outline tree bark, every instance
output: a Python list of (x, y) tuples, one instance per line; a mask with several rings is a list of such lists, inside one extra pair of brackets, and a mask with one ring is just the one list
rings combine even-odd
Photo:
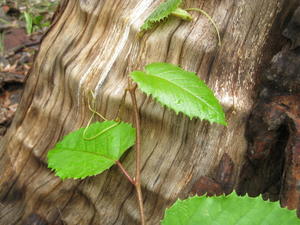
[[(196, 7), (202, 8), (212, 16), (219, 28), (222, 38), (222, 44), (219, 48), (214, 28), (206, 18), (195, 13), (193, 22), (184, 22), (172, 17), (138, 39), (137, 34), (142, 23), (161, 1), (150, 0), (123, 0), (117, 1), (99, 0), (63, 0), (50, 30), (45, 36), (26, 85), (22, 100), (11, 127), (1, 142), (0, 155), (0, 166), (2, 173), (0, 183), (0, 224), (81, 224), (110, 225), (139, 224), (139, 214), (134, 188), (115, 166), (100, 175), (83, 180), (61, 180), (48, 169), (46, 157), (47, 153), (63, 135), (87, 124), (90, 114), (87, 103), (89, 90), (95, 91), (97, 110), (110, 119), (114, 119), (118, 111), (123, 93), (127, 85), (127, 76), (130, 71), (143, 69), (145, 64), (162, 61), (180, 65), (184, 69), (197, 73), (212, 89), (224, 108), (228, 124), (226, 127), (195, 119), (191, 120), (184, 116), (164, 108), (140, 92), (137, 92), (142, 122), (142, 186), (147, 224), (159, 224), (164, 212), (177, 198), (184, 198), (189, 195), (200, 177), (214, 175), (220, 160), (226, 153), (230, 166), (220, 164), (219, 168), (230, 168), (231, 173), (226, 173), (229, 190), (239, 182), (239, 176), (244, 160), (247, 144), (244, 134), (247, 119), (252, 108), (259, 76), (264, 67), (274, 54), (279, 51), (285, 42), (281, 35), (285, 23), (299, 4), (297, 0), (233, 0), (185, 1), (183, 8)], [(130, 150), (121, 160), (126, 169), (133, 175), (135, 169), (134, 152)], [(132, 112), (131, 103), (128, 96), (120, 114), (122, 120), (132, 122)]]

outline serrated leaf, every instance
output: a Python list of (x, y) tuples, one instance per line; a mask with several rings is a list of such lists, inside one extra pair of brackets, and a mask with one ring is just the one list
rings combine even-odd
[(52, 169), (56, 172), (56, 175), (63, 179), (68, 178), (82, 178), (99, 174), (105, 170), (110, 168), (122, 155), (127, 149), (134, 145), (135, 139), (135, 129), (129, 124), (123, 122), (119, 123), (112, 121), (106, 121), (104, 122), (97, 122), (90, 125), (85, 135), (87, 137), (92, 137), (102, 132), (102, 134), (91, 140), (86, 140), (83, 138), (84, 128), (79, 129), (66, 135), (61, 142), (58, 142), (54, 148), (48, 152), (48, 167)]
[(197, 196), (192, 197), (185, 200), (177, 200), (173, 206), (166, 210), (164, 218), (161, 224), (164, 225), (296, 225), (300, 224), (300, 220), (296, 217), (295, 212), (280, 207), (278, 202), (274, 202), (264, 201), (260, 196), (255, 198), (247, 197), (249, 196), (239, 197), (235, 192), (227, 196), (210, 197), (202, 196), (201, 197)]
[(168, 17), (169, 15), (179, 7), (182, 2), (182, 0), (167, 0), (159, 5), (149, 16), (141, 27), (141, 31), (145, 31), (151, 29), (157, 23)]
[(177, 66), (166, 63), (152, 63), (145, 67), (146, 72), (140, 71), (135, 71), (130, 74), (131, 78), (136, 82), (141, 90), (147, 94), (150, 95), (162, 104), (172, 109), (177, 113), (181, 112), (191, 118), (196, 117), (221, 124), (226, 125), (225, 116), (221, 106), (213, 93), (195, 73), (186, 71)]

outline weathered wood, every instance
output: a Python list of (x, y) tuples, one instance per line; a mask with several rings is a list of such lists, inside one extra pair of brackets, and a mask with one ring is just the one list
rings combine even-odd
[(248, 146), (245, 163), (241, 172), (241, 178), (239, 182), (238, 192), (242, 194), (247, 193), (251, 196), (256, 196), (263, 193), (264, 198), (275, 200), (280, 199), (281, 206), (291, 209), (297, 209), (298, 216), (300, 216), (300, 193), (299, 189), (300, 179), (300, 159), (299, 155), (300, 151), (300, 55), (299, 51), (300, 21), (300, 7), (298, 7), (283, 33), (290, 40), (287, 44), (283, 46), (282, 50), (273, 57), (266, 70), (261, 73), (260, 79), (260, 90), (254, 107), (247, 123), (246, 133), (246, 137), (248, 141)]
[[(223, 46), (218, 47), (215, 32), (211, 24), (205, 17), (196, 14), (193, 22), (183, 22), (174, 17), (138, 39), (136, 34), (140, 25), (160, 2), (152, 0), (122, 0), (116, 1), (80, 0), (64, 0), (52, 28), (44, 38), (27, 83), (20, 106), (10, 129), (1, 143), (0, 156), (0, 166), (2, 173), (0, 184), (0, 224), (91, 224), (111, 225), (138, 224), (139, 217), (134, 188), (115, 167), (101, 175), (82, 180), (60, 180), (47, 168), (46, 154), (63, 135), (86, 124), (90, 114), (87, 105), (88, 90), (94, 90), (97, 96), (97, 110), (111, 119), (116, 116), (127, 80), (127, 75), (130, 71), (143, 68), (146, 63), (163, 61), (181, 65), (185, 69), (196, 72), (214, 91), (224, 107), (229, 127), (210, 125), (206, 121), (191, 120), (166, 109), (139, 92), (138, 97), (142, 119), (143, 154), (142, 159), (142, 185), (144, 193), (145, 209), (148, 224), (158, 224), (162, 218), (164, 209), (179, 197), (187, 197), (194, 183), (202, 176), (209, 174), (214, 170), (223, 154), (227, 153), (235, 165), (232, 178), (235, 184), (243, 161), (247, 145), (244, 137), (245, 123), (253, 103), (252, 98), (255, 94), (255, 86), (262, 63), (267, 62), (280, 46), (270, 49), (269, 43), (278, 44), (283, 22), (299, 3), (295, 0), (233, 0), (185, 1), (184, 7), (200, 7), (211, 15), (220, 28)], [(130, 151), (121, 159), (128, 171), (133, 174), (134, 168), (134, 152)], [(131, 121), (131, 104), (128, 97), (120, 117), (126, 121)]]

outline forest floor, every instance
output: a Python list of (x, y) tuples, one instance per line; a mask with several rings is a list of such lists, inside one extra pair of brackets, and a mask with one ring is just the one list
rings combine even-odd
[(0, 0), (0, 83), (0, 139), (5, 134), (7, 129), (10, 125), (22, 95), (24, 84), (26, 77), (30, 70), (34, 59), (35, 53), (38, 51), (42, 37), (49, 28), (55, 10), (58, 4), (58, 0)]

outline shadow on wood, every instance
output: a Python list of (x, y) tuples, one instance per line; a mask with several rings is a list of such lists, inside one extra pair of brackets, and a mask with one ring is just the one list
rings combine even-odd
[[(133, 188), (115, 167), (100, 175), (83, 180), (68, 180), (62, 181), (47, 168), (46, 154), (62, 136), (71, 131), (87, 124), (90, 114), (87, 105), (87, 93), (93, 89), (97, 96), (97, 109), (108, 118), (114, 118), (118, 110), (123, 92), (127, 82), (127, 76), (130, 71), (143, 68), (147, 63), (162, 61), (180, 65), (184, 69), (195, 72), (211, 87), (225, 109), (228, 126), (210, 125), (206, 121), (191, 120), (166, 109), (139, 92), (138, 97), (142, 119), (143, 152), (142, 161), (142, 182), (147, 220), (147, 224), (159, 224), (165, 209), (179, 197), (187, 197), (193, 185), (200, 177), (211, 173), (217, 166), (225, 152), (233, 162), (232, 183), (237, 183), (247, 147), (247, 143), (244, 134), (247, 118), (252, 107), (259, 75), (265, 62), (269, 62), (272, 56), (281, 49), (284, 42), (280, 35), (285, 22), (297, 5), (298, 0), (235, 1), (229, 0), (185, 1), (184, 7), (200, 7), (209, 13), (217, 23), (222, 37), (222, 46), (218, 47), (214, 28), (205, 17), (195, 14), (193, 22), (183, 22), (173, 17), (137, 40), (136, 35), (141, 24), (160, 2), (152, 0), (138, 0), (107, 1), (89, 0), (73, 1), (63, 0), (52, 27), (44, 38), (30, 75), (19, 107), (11, 127), (1, 143), (0, 156), (1, 179), (0, 184), (0, 224), (81, 224), (110, 225), (139, 224), (139, 215)], [(134, 152), (130, 151), (121, 160), (131, 174), (134, 170)], [(128, 98), (121, 116), (124, 121), (131, 121), (131, 106)]]

